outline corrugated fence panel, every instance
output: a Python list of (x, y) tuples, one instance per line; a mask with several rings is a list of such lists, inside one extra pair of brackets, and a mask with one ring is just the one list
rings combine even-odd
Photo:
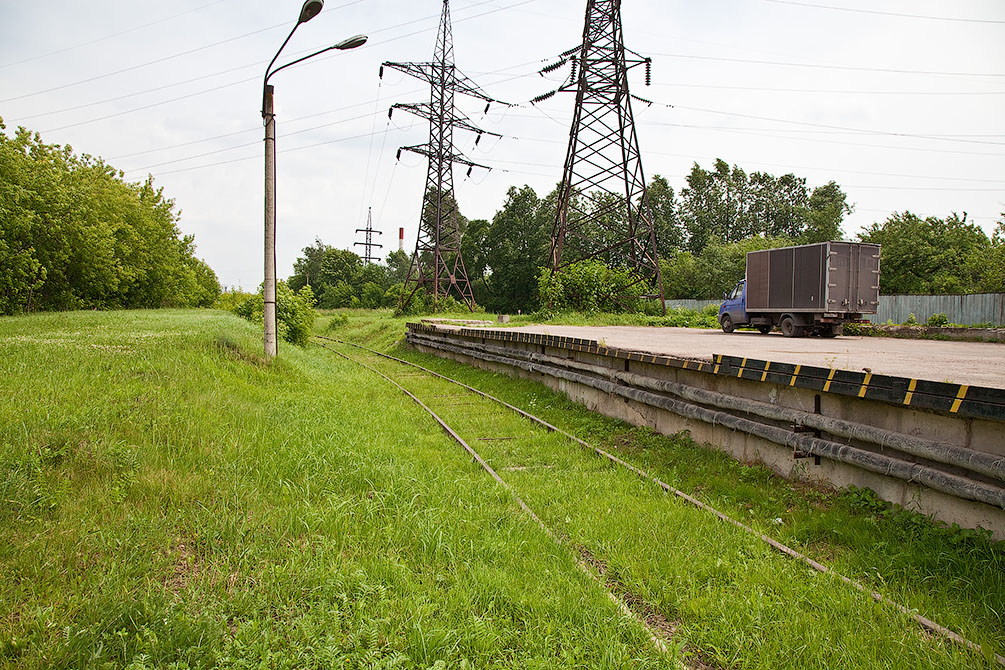
[(665, 300), (665, 302), (667, 309), (678, 308), (682, 308), (701, 311), (700, 310), (709, 305), (715, 305), (717, 306), (721, 304), (721, 300), (707, 300), (685, 299), (672, 299), (670, 300)]
[(944, 313), (950, 322), (967, 325), (981, 323), (991, 323), (995, 325), (1005, 325), (1005, 293), (994, 293), (990, 294), (918, 295), (901, 295), (881, 296), (877, 314), (866, 318), (879, 324), (889, 321), (896, 323), (905, 323), (913, 313), (918, 323), (925, 323), (933, 314)]
[[(1005, 325), (1005, 292), (985, 294), (922, 295), (900, 295), (880, 296), (877, 315), (866, 315), (867, 320), (877, 323), (905, 323), (912, 313), (919, 323), (924, 324), (933, 314), (944, 313), (950, 322), (965, 325), (989, 323), (996, 325)], [(719, 305), (722, 301), (714, 300), (674, 299), (665, 301), (668, 309), (680, 307), (699, 311), (708, 305)]]

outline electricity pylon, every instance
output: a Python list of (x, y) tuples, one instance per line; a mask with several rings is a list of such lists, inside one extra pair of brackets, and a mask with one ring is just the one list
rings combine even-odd
[(373, 229), (372, 224), (372, 208), (368, 208), (368, 215), (366, 228), (354, 230), (356, 233), (365, 232), (365, 242), (355, 242), (354, 246), (364, 246), (364, 254), (363, 258), (364, 262), (368, 264), (378, 262), (379, 258), (373, 255), (373, 248), (382, 249), (382, 244), (373, 242), (373, 234), (381, 235), (382, 231)]
[(469, 118), (455, 109), (454, 98), (457, 93), (481, 99), (489, 103), (495, 101), (455, 68), (452, 35), (448, 0), (443, 0), (441, 19), (432, 62), (414, 63), (385, 62), (381, 67), (381, 78), (385, 66), (428, 82), (431, 88), (430, 103), (394, 104), (389, 111), (389, 118), (396, 109), (402, 109), (429, 121), (429, 141), (425, 144), (398, 148), (398, 158), (404, 150), (428, 157), (427, 177), (420, 216), (418, 239), (399, 304), (403, 309), (420, 289), (433, 295), (434, 303), (454, 292), (473, 311), (475, 303), (461, 253), (461, 233), (458, 223), (458, 212), (453, 183), (453, 163), (467, 165), (469, 169), (485, 166), (474, 163), (456, 151), (453, 142), (453, 128), (460, 128), (477, 134), (476, 143), (482, 134), (500, 136), (477, 128)]
[(571, 76), (559, 89), (535, 98), (534, 103), (546, 99), (558, 92), (576, 91), (576, 103), (559, 195), (550, 251), (551, 272), (556, 273), (578, 261), (598, 258), (612, 267), (630, 270), (634, 275), (626, 289), (642, 284), (644, 295), (659, 299), (665, 313), (663, 289), (657, 254), (654, 220), (648, 199), (629, 93), (627, 70), (640, 65), (646, 66), (646, 85), (650, 82), (650, 60), (630, 51), (632, 58), (626, 58), (620, 13), (621, 0), (588, 0), (582, 45), (562, 54), (559, 61), (545, 67), (541, 73), (554, 71), (571, 60)]

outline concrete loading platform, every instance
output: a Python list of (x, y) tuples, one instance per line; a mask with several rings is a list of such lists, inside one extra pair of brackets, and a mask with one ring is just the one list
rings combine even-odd
[[(784, 477), (844, 487), (850, 485), (872, 488), (882, 498), (949, 523), (990, 529), (996, 539), (1005, 539), (1005, 389), (972, 383), (981, 377), (967, 374), (963, 383), (881, 373), (883, 361), (848, 371), (832, 364), (816, 365), (794, 361), (722, 354), (701, 357), (658, 352), (658, 341), (674, 329), (631, 329), (644, 345), (637, 348), (614, 345), (619, 329), (605, 328), (602, 340), (531, 332), (521, 329), (469, 328), (409, 323), (408, 342), (420, 350), (492, 370), (537, 380), (594, 410), (668, 435), (687, 430), (697, 442), (709, 444), (746, 463), (762, 463)], [(750, 339), (791, 350), (793, 340), (751, 334)], [(819, 347), (837, 350), (840, 340), (810, 341)], [(1001, 363), (984, 362), (991, 374), (1004, 375)], [(733, 334), (734, 342), (747, 341), (747, 335)], [(573, 328), (547, 326), (552, 333)]]

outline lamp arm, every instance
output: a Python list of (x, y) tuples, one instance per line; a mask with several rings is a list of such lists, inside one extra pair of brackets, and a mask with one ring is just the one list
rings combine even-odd
[(338, 45), (332, 45), (325, 48), (287, 63), (275, 69), (269, 76), (273, 75), (286, 68), (331, 50), (338, 48)]
[[(268, 81), (274, 72), (270, 72), (272, 67), (300, 24), (299, 21), (290, 32), (275, 55), (270, 62), (265, 72), (265, 75), (263, 81), (263, 99), (264, 97), (264, 88), (268, 85)], [(264, 106), (263, 108), (263, 115), (264, 113)]]

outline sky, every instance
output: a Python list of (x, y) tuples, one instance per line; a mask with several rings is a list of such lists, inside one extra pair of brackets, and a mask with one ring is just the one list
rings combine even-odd
[[(639, 67), (630, 74), (630, 91), (654, 104), (633, 103), (645, 176), (663, 175), (678, 192), (694, 162), (708, 169), (718, 157), (749, 172), (794, 173), (813, 187), (836, 180), (855, 209), (843, 226), (848, 237), (898, 211), (942, 218), (955, 211), (991, 234), (1005, 209), (1005, 1), (986, 0), (625, 0), (622, 9), (625, 45), (653, 61), (651, 87)], [(266, 66), (296, 22), (302, 4), (296, 0), (108, 0), (31, 2), (0, 0), (0, 114), (10, 135), (19, 125), (41, 133), (43, 141), (102, 158), (136, 182), (151, 175), (181, 212), (179, 226), (226, 286), (253, 290), (263, 280), (263, 168), (262, 81)], [(404, 226), (406, 252), (415, 249), (426, 159), (396, 148), (426, 142), (428, 124), (401, 111), (388, 118), (390, 104), (429, 100), (421, 82), (393, 70), (378, 78), (381, 62), (430, 61), (443, 0), (328, 0), (320, 15), (297, 29), (277, 65), (361, 33), (370, 38), (362, 48), (326, 53), (274, 76), (277, 123), (277, 260), (279, 277), (289, 276), (302, 249), (316, 241), (359, 252), (369, 209), (385, 254), (398, 247), (398, 228)], [(451, 0), (456, 66), (491, 96), (518, 106), (506, 107), (458, 97), (458, 108), (500, 139), (455, 132), (456, 149), (492, 170), (455, 168), (456, 195), (465, 217), (492, 219), (510, 186), (530, 185), (543, 197), (560, 181), (574, 103), (573, 94), (560, 94), (532, 107), (530, 99), (558, 87), (568, 68), (541, 77), (538, 70), (581, 42), (586, 0)]]

